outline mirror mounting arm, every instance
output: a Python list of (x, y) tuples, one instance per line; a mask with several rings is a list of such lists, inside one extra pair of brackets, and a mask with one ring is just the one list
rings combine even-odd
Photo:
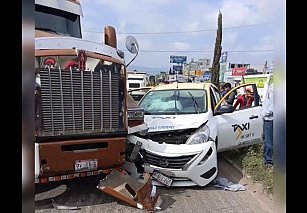
[(138, 55), (138, 51), (137, 51), (135, 56), (133, 58), (126, 66), (127, 68), (131, 63), (132, 62), (133, 62), (137, 56)]

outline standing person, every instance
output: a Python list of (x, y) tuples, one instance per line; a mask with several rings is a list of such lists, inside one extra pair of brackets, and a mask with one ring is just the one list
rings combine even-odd
[(252, 107), (252, 104), (254, 100), (254, 97), (250, 89), (246, 89), (246, 93), (243, 94), (238, 97), (236, 102), (234, 106), (234, 109), (236, 109), (239, 104), (239, 109), (243, 109), (247, 108)]
[[(235, 98), (235, 94), (236, 96), (235, 92), (231, 92), (225, 101), (227, 104), (233, 105), (234, 100)], [(224, 84), (225, 90), (226, 91), (225, 94), (227, 94), (231, 89), (231, 84), (227, 82), (227, 83)]]
[(224, 84), (222, 85), (221, 85), (220, 89), (221, 95), (222, 98), (227, 92), (226, 92)]
[(264, 164), (267, 166), (273, 166), (273, 84), (274, 83), (270, 84), (267, 90), (265, 98), (263, 104), (261, 112), (261, 116), (263, 119), (263, 126), (264, 154)]

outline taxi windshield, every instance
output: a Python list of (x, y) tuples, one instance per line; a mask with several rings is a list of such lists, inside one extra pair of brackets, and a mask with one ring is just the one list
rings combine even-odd
[(144, 98), (141, 101), (139, 105), (145, 110), (145, 114), (150, 114), (154, 115), (159, 114), (159, 115), (182, 114), (190, 114), (203, 113), (207, 112), (207, 104), (206, 100), (207, 98), (206, 91), (199, 89), (176, 89), (174, 90), (156, 90), (148, 92)]

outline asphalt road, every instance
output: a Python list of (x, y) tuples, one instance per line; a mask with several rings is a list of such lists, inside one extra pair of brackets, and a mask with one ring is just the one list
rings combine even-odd
[[(161, 210), (156, 212), (191, 212), (195, 213), (214, 212), (230, 212), (239, 213), (254, 212), (258, 213), (273, 212), (273, 199), (266, 196), (260, 186), (247, 179), (237, 170), (230, 164), (222, 158), (219, 158), (219, 172), (218, 176), (224, 177), (235, 183), (241, 183), (248, 189), (244, 191), (233, 192), (220, 189), (210, 185), (203, 187), (172, 188), (158, 187), (158, 192), (162, 199)], [(100, 191), (96, 188), (102, 176), (97, 177), (91, 177), (61, 182), (50, 183), (36, 186), (35, 205), (35, 213), (60, 212), (106, 212), (110, 213), (117, 212), (123, 213), (132, 212), (146, 212), (145, 210), (141, 210), (131, 207), (124, 203)], [(66, 210), (55, 210), (52, 204), (52, 201), (59, 205), (80, 206), (79, 210), (70, 211)]]

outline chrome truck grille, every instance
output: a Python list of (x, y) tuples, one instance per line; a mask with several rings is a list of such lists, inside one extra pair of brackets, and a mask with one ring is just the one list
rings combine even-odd
[(81, 72), (77, 70), (45, 69), (40, 69), (41, 111), (42, 120), (41, 123), (41, 129), (38, 136), (47, 136), (70, 135), (93, 133), (104, 133), (124, 131), (122, 106), (123, 104), (123, 92), (120, 83), (120, 77), (119, 70), (109, 70), (105, 69), (97, 72), (85, 71)]

